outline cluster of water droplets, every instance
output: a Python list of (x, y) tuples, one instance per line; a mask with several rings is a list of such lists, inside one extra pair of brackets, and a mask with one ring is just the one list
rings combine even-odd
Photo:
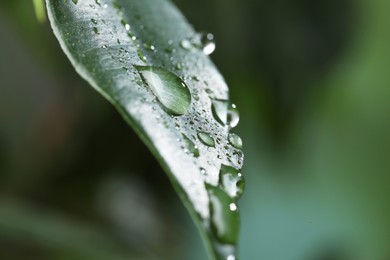
[[(236, 202), (242, 194), (245, 186), (243, 177), (240, 171), (243, 162), (242, 141), (240, 137), (230, 131), (239, 123), (239, 114), (235, 105), (224, 99), (216, 98), (211, 87), (209, 87), (207, 81), (201, 81), (197, 76), (184, 76), (180, 77), (175, 73), (165, 68), (148, 65), (148, 59), (144, 52), (158, 52), (155, 44), (143, 43), (134, 35), (131, 27), (122, 14), (122, 7), (114, 0), (112, 2), (121, 20), (122, 26), (130, 40), (137, 49), (137, 53), (141, 63), (137, 64), (131, 64), (139, 73), (141, 80), (138, 84), (145, 86), (155, 97), (154, 101), (173, 119), (176, 128), (179, 133), (178, 141), (185, 153), (192, 157), (194, 164), (198, 166), (199, 172), (203, 179), (209, 198), (209, 207), (210, 217), (204, 222), (214, 240), (214, 246), (221, 259), (235, 260), (235, 245), (238, 239), (239, 227), (239, 214)], [(182, 39), (178, 44), (171, 39), (168, 43), (168, 47), (163, 50), (168, 55), (174, 53), (176, 46), (190, 52), (200, 50), (206, 55), (210, 55), (215, 49), (214, 35), (207, 33), (197, 33), (193, 37)], [(119, 62), (124, 63), (123, 69), (128, 71), (127, 58), (128, 53), (126, 46), (122, 46), (122, 40), (118, 37), (116, 41), (119, 46)], [(101, 22), (93, 17), (91, 21), (94, 34), (100, 34), (97, 24)], [(181, 61), (173, 66), (173, 71), (180, 72), (185, 70), (185, 66)], [(219, 176), (211, 176), (207, 170), (219, 167)], [(102, 4), (101, 0), (94, 0), (97, 7), (107, 8), (107, 4)], [(189, 87), (189, 81), (196, 82), (196, 86), (205, 85), (202, 87)], [(102, 43), (101, 48), (107, 50), (113, 47)], [(78, 0), (72, 0), (73, 4), (78, 4)], [(144, 30), (142, 24), (137, 30)], [(211, 104), (204, 109), (205, 104)], [(169, 127), (169, 122), (163, 123)], [(209, 158), (215, 154), (215, 158)], [(104, 20), (100, 21), (105, 24)]]
[[(243, 158), (241, 137), (234, 133), (228, 133), (239, 123), (239, 114), (235, 105), (226, 100), (215, 99), (205, 91), (193, 88), (192, 93), (186, 82), (174, 73), (165, 69), (149, 66), (142, 67), (136, 67), (140, 73), (145, 85), (151, 90), (165, 111), (175, 119), (175, 127), (180, 133), (179, 141), (185, 153), (192, 157), (199, 170), (200, 174), (204, 177), (205, 185), (209, 198), (209, 206), (210, 218), (205, 220), (205, 226), (209, 228), (210, 235), (213, 239), (215, 250), (221, 259), (231, 260), (235, 259), (235, 245), (238, 239), (239, 229), (239, 212), (236, 204), (244, 189), (244, 180), (240, 170)], [(191, 104), (200, 100), (200, 96), (208, 96), (210, 105), (209, 109), (198, 111)], [(217, 183), (211, 181), (213, 176), (209, 176), (208, 168), (220, 164), (219, 174)], [(203, 153), (210, 154), (216, 155), (213, 162), (207, 161), (205, 166), (201, 159)], [(181, 71), (182, 65), (178, 64), (176, 68)], [(183, 48), (188, 48), (182, 41)], [(191, 80), (199, 81), (192, 76)], [(208, 114), (213, 118), (207, 118)]]
[(209, 55), (213, 53), (216, 48), (216, 45), (214, 39), (214, 35), (210, 33), (199, 33), (194, 36), (190, 38), (183, 39), (180, 44), (182, 48), (191, 51), (198, 49), (203, 50), (204, 54)]

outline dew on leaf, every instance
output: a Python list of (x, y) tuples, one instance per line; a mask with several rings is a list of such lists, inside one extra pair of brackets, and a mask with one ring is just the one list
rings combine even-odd
[(230, 144), (234, 147), (238, 149), (241, 149), (243, 145), (242, 140), (237, 134), (232, 133), (228, 135), (228, 140)]
[(185, 39), (181, 41), (181, 47), (186, 50), (191, 50), (193, 47), (191, 41), (187, 39)]
[(230, 205), (229, 203), (229, 209), (232, 211), (236, 211), (237, 209), (237, 205), (235, 203), (231, 203)]
[(225, 125), (226, 125), (227, 121), (228, 107), (228, 101), (224, 100), (213, 99), (212, 102), (212, 113), (214, 117), (220, 124)]
[(222, 243), (227, 244), (234, 244), (237, 242), (239, 231), (239, 213), (237, 209), (235, 210), (230, 209), (232, 203), (234, 203), (233, 199), (226, 194), (221, 188), (206, 184), (206, 188), (208, 192), (210, 201), (209, 200), (210, 213), (211, 229), (216, 238)]
[(215, 147), (215, 142), (213, 138), (208, 134), (204, 132), (198, 132), (198, 134), (197, 134), (200, 141), (204, 144), (210, 147)]
[(245, 184), (244, 179), (241, 173), (236, 169), (230, 166), (225, 165), (221, 165), (219, 179), (219, 185), (231, 198), (238, 199), (242, 194), (243, 193)]
[(227, 115), (227, 125), (230, 127), (228, 128), (233, 128), (238, 125), (239, 119), (239, 113), (237, 108), (235, 104), (231, 104), (229, 107)]
[(210, 33), (206, 33), (208, 34), (202, 34), (200, 39), (203, 51), (206, 55), (209, 55), (213, 53), (216, 48), (216, 45), (214, 41), (214, 35)]
[(191, 94), (189, 89), (187, 85), (175, 74), (163, 68), (151, 66), (134, 66), (139, 72), (144, 83), (148, 86), (167, 112), (172, 115), (181, 115), (186, 114), (191, 104)]
[(191, 139), (189, 139), (186, 135), (182, 134), (184, 142), (186, 143), (186, 146), (189, 152), (195, 156), (193, 157), (199, 157), (200, 153), (199, 154), (199, 150), (198, 148)]

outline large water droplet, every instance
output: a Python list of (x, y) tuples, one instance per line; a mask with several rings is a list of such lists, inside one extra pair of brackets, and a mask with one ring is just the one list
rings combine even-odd
[(200, 141), (204, 144), (210, 147), (215, 147), (215, 142), (213, 138), (208, 134), (204, 132), (198, 132), (198, 134), (197, 134)]
[(182, 134), (183, 138), (184, 142), (185, 141), (187, 148), (190, 153), (194, 155), (194, 157), (199, 157), (200, 154), (199, 151), (198, 147), (190, 140), (192, 139), (189, 139), (186, 135)]
[(229, 133), (228, 139), (229, 143), (234, 147), (238, 149), (242, 149), (243, 143), (242, 144), (242, 139), (237, 135), (233, 133), (231, 133), (230, 135)]
[(211, 229), (215, 236), (220, 242), (228, 244), (236, 244), (239, 232), (239, 213), (237, 209), (231, 211), (231, 204), (235, 204), (234, 203), (233, 199), (226, 194), (221, 188), (206, 184), (206, 188), (208, 192), (210, 201), (210, 207)]
[(175, 115), (181, 115), (186, 114), (190, 106), (191, 102), (191, 94), (189, 89), (185, 83), (178, 76), (171, 72), (163, 68), (150, 66), (134, 66), (139, 72), (145, 84), (149, 87), (168, 113)]
[(231, 104), (229, 107), (227, 117), (227, 123), (230, 128), (234, 128), (238, 124), (239, 120), (239, 113), (237, 108), (235, 104)]
[(200, 40), (202, 45), (203, 51), (206, 55), (209, 55), (213, 53), (216, 47), (216, 45), (214, 41), (214, 35), (210, 33), (206, 34), (202, 34)]
[(225, 165), (221, 165), (219, 180), (219, 184), (231, 198), (238, 199), (242, 194), (244, 190), (245, 184), (244, 179), (240, 171), (230, 166)]

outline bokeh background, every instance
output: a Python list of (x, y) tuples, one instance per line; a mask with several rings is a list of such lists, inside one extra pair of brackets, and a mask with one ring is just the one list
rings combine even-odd
[[(247, 183), (246, 193), (241, 200), (242, 230), (240, 240), (240, 259), (286, 260), (389, 260), (390, 253), (390, 0), (200, 0), (196, 1), (174, 0), (197, 30), (211, 32), (215, 35), (217, 48), (212, 58), (230, 85), (232, 99), (240, 109), (241, 121), (235, 131), (244, 139), (245, 165), (243, 170)], [(124, 122), (113, 108), (78, 76), (60, 49), (48, 23), (38, 24), (31, 1), (21, 0), (0, 0), (0, 259), (207, 259), (197, 231), (158, 164), (134, 133)]]

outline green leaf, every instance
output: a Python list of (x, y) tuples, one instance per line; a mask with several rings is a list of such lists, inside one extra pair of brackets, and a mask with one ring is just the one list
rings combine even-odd
[[(133, 128), (159, 161), (198, 226), (212, 259), (235, 259), (239, 222), (238, 212), (235, 202), (237, 198), (231, 198), (219, 178), (227, 166), (238, 170), (242, 168), (243, 156), (242, 151), (229, 143), (229, 130), (238, 123), (238, 115), (234, 105), (229, 106), (227, 85), (206, 54), (210, 54), (215, 46), (210, 35), (197, 34), (181, 14), (168, 0), (46, 0), (51, 25), (64, 51), (79, 74), (116, 107), (123, 117)], [(238, 189), (242, 189), (244, 185), (239, 185)], [(212, 103), (224, 104), (216, 106)]]

